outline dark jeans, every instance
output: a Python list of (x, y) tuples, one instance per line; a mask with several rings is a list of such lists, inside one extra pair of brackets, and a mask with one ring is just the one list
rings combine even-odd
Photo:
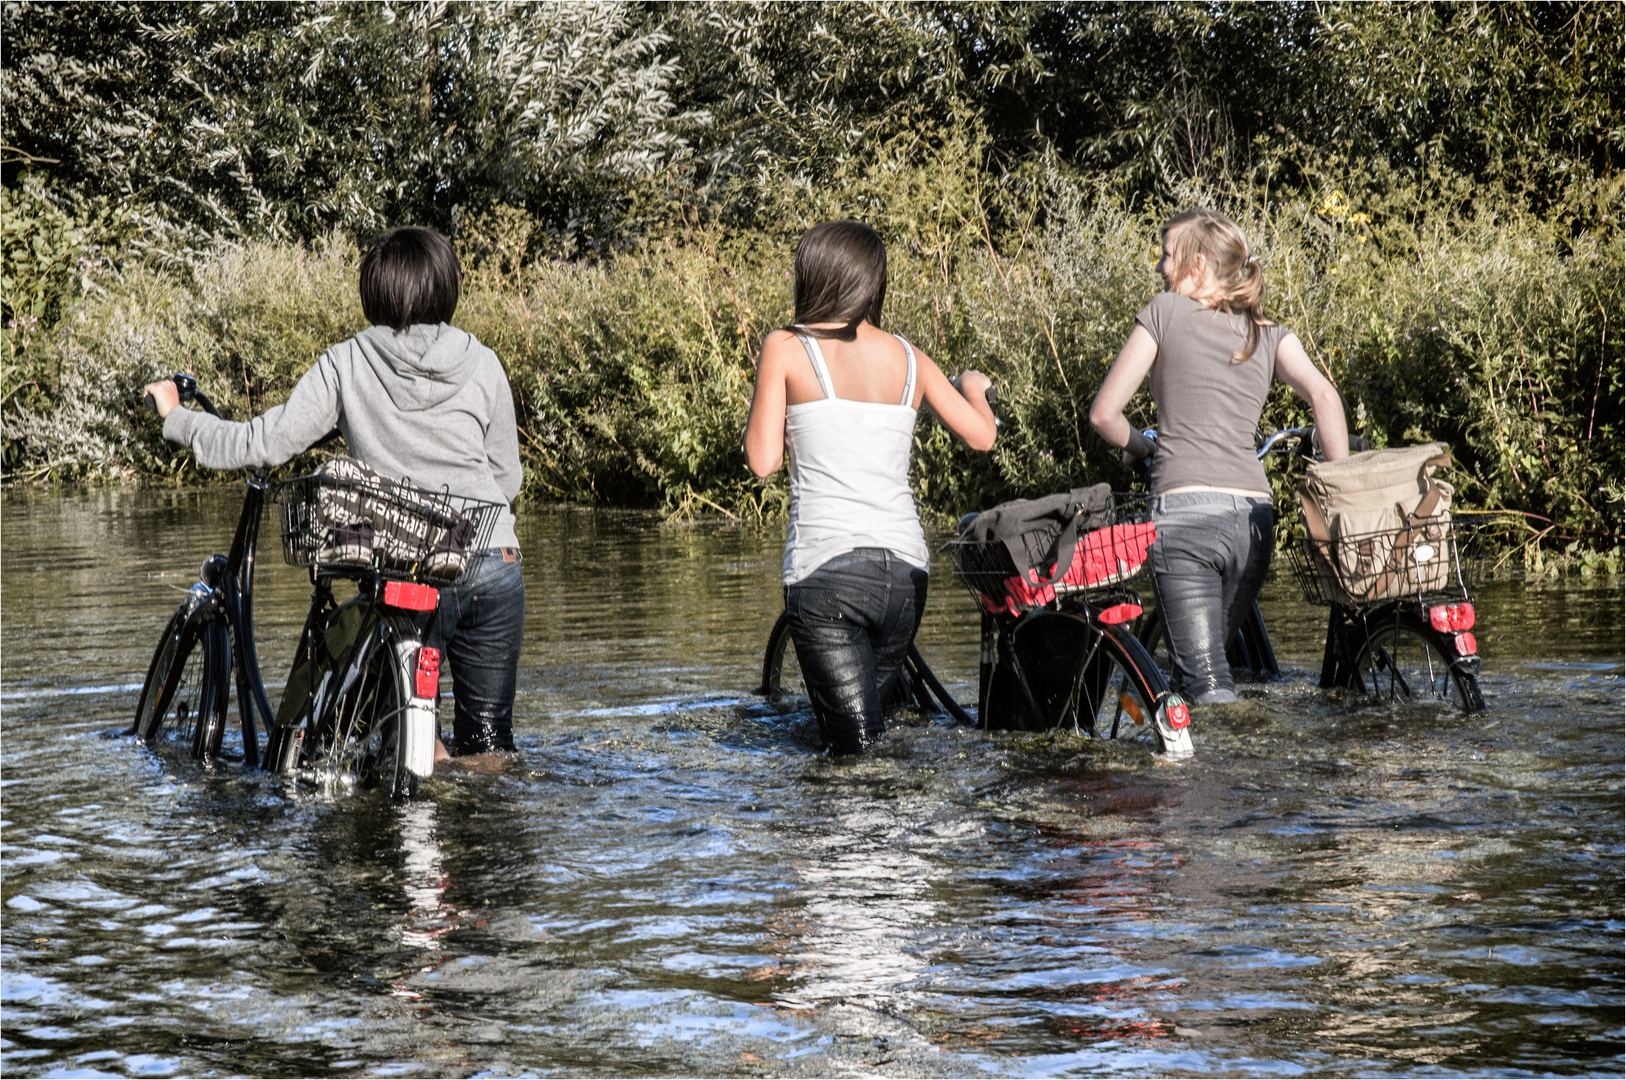
[(1237, 701), (1224, 647), (1249, 613), (1269, 569), (1273, 543), (1273, 510), (1270, 499), (1209, 492), (1189, 492), (1152, 497), (1151, 510), (1158, 537), (1150, 552), (1155, 595), (1167, 632), (1176, 688), (1199, 706)]
[(821, 726), (836, 754), (860, 753), (881, 739), (884, 733), (884, 711), (923, 613), (927, 592), (928, 575), (885, 549), (864, 548), (833, 557), (805, 579), (785, 588), (785, 604), (797, 657)]
[(423, 644), (441, 649), (444, 664), (450, 666), (455, 702), (451, 751), (457, 755), (513, 750), (512, 717), (520, 649), (524, 631), (525, 589), (517, 550), (513, 561), (504, 561), (503, 549), (493, 549), (479, 556), (465, 584), (440, 589), (436, 618)]

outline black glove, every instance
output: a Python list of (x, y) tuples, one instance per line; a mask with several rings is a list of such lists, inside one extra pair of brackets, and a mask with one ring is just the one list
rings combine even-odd
[(1123, 451), (1122, 458), (1125, 464), (1139, 464), (1152, 455), (1155, 449), (1155, 443), (1140, 431), (1132, 428), (1128, 442)]

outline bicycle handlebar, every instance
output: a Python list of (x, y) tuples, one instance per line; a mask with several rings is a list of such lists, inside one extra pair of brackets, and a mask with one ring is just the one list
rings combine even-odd
[[(210, 399), (197, 388), (196, 378), (182, 373), (176, 373), (169, 377), (176, 387), (180, 402), (196, 401), (208, 414), (217, 417), (221, 415)], [(157, 412), (157, 404), (152, 394), (144, 394), (144, 403), (150, 411)]]
[[(1258, 443), (1256, 457), (1261, 460), (1267, 454), (1275, 451), (1278, 443), (1288, 439), (1297, 439), (1296, 448), (1302, 457), (1314, 460), (1322, 460), (1323, 448), (1316, 428), (1312, 425), (1300, 428), (1286, 428), (1271, 433)], [(1372, 448), (1370, 440), (1362, 436), (1350, 435), (1348, 439), (1350, 453), (1361, 452)]]
[[(1256, 440), (1256, 458), (1262, 461), (1267, 454), (1295, 449), (1305, 458), (1315, 460), (1322, 459), (1322, 447), (1314, 425), (1280, 429)], [(1351, 453), (1372, 449), (1370, 439), (1352, 434), (1349, 438), (1349, 449)], [(1144, 469), (1149, 467), (1150, 457), (1136, 461), (1125, 460), (1125, 464), (1134, 464)], [(1157, 436), (1156, 429), (1146, 429), (1142, 434), (1155, 443)], [(1289, 440), (1293, 441), (1291, 446), (1285, 445)]]

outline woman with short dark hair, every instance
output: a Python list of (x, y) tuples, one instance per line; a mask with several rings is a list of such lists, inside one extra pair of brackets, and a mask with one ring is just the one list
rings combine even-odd
[(239, 424), (180, 407), (174, 382), (166, 380), (145, 386), (164, 418), (164, 438), (191, 448), (202, 467), (220, 469), (277, 466), (298, 455), (337, 425), (353, 457), (390, 479), (504, 506), (490, 539), (493, 546), (480, 553), (460, 586), (441, 588), (437, 616), (425, 644), (440, 648), (451, 666), (455, 699), (453, 748), (459, 755), (514, 750), (510, 732), (526, 600), (511, 502), (520, 492), (522, 476), (512, 395), (502, 365), (493, 352), (468, 333), (449, 324), (460, 297), (461, 269), (451, 243), (432, 229), (403, 226), (381, 236), (369, 246), (361, 262), (359, 287), (364, 312), (372, 326), (327, 350), (295, 385), (286, 403)]
[(750, 467), (760, 477), (772, 475), (789, 456), (791, 500), (783, 579), (790, 632), (821, 728), (837, 753), (860, 753), (883, 737), (885, 696), (896, 679), (924, 608), (929, 556), (907, 478), (916, 412), (923, 400), (955, 434), (979, 451), (992, 448), (997, 428), (984, 394), (990, 383), (980, 372), (963, 372), (958, 391), (925, 354), (880, 328), (887, 276), (886, 248), (874, 230), (856, 221), (837, 221), (815, 227), (802, 238), (795, 255), (795, 325), (770, 333), (764, 342), (745, 442)]

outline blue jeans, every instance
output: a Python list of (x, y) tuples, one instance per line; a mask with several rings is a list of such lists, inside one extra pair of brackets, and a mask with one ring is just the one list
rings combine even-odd
[[(525, 591), (518, 549), (489, 549), (479, 556), (465, 583), (440, 589), (436, 616), (423, 644), (440, 649), (445, 663), (450, 666), (455, 700), (451, 752), (457, 755), (513, 750), (512, 719), (517, 680), (517, 667), (524, 629)], [(513, 555), (512, 561), (505, 561), (505, 552)]]
[(894, 692), (908, 650), (923, 612), (927, 593), (928, 572), (911, 565), (886, 549), (864, 548), (833, 557), (806, 578), (785, 588), (785, 605), (800, 667), (824, 735), (837, 754), (862, 753), (884, 736), (884, 709)]
[(1176, 688), (1197, 705), (1237, 702), (1224, 647), (1249, 614), (1269, 568), (1273, 545), (1273, 509), (1270, 499), (1211, 492), (1188, 492), (1152, 497), (1151, 512), (1158, 536), (1149, 553), (1157, 604), (1164, 617)]

